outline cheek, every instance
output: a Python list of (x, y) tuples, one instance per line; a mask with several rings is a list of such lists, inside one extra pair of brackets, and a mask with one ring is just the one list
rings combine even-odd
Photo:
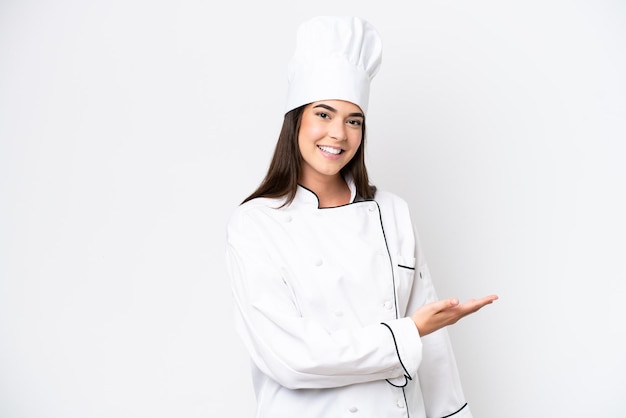
[(354, 134), (349, 136), (349, 141), (351, 144), (352, 148), (356, 150), (361, 144), (362, 142), (362, 133), (360, 132), (355, 132)]
[(307, 120), (303, 120), (300, 128), (298, 138), (299, 138), (299, 142), (308, 140), (313, 141), (317, 140), (325, 136), (325, 133), (323, 124), (316, 123), (312, 121)]

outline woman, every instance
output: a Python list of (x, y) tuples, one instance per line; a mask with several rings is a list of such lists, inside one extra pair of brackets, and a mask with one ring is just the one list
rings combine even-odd
[(438, 301), (415, 234), (406, 202), (393, 194), (378, 190), (369, 183), (364, 157), (365, 126), (370, 83), (381, 63), (381, 39), (370, 23), (354, 17), (317, 17), (299, 26), (296, 50), (289, 66), (289, 85), (285, 118), (268, 173), (258, 189), (236, 209), (228, 226), (227, 262), (236, 306), (236, 325), (252, 360), (253, 382), (257, 398), (257, 417), (290, 418), (362, 416), (367, 417), (472, 417), (464, 398), (446, 327), (498, 298), (494, 295), (460, 304), (455, 298)]

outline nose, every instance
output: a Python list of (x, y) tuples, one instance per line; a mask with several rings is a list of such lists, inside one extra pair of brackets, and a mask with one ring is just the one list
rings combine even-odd
[(342, 120), (336, 120), (340, 118), (336, 118), (331, 125), (329, 131), (329, 136), (333, 139), (340, 141), (346, 140), (347, 138), (346, 126)]

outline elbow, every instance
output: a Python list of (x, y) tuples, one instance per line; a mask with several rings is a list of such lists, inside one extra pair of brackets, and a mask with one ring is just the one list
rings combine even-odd
[(305, 389), (318, 389), (341, 386), (341, 377), (334, 373), (325, 373), (317, 367), (310, 367), (300, 362), (296, 364), (288, 364), (282, 361), (272, 364), (266, 364), (265, 368), (261, 367), (261, 370), (269, 377), (285, 388), (292, 390)]
[(306, 389), (317, 389), (327, 387), (323, 383), (323, 377), (314, 378), (309, 374), (304, 373), (297, 370), (285, 367), (277, 368), (271, 371), (268, 375), (283, 387), (291, 390)]

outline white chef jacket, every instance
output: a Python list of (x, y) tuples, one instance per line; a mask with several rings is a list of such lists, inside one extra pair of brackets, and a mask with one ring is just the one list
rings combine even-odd
[(465, 400), (446, 328), (421, 338), (410, 315), (423, 304), (437, 299), (428, 269), (420, 250), (406, 202), (392, 193), (377, 190), (374, 200), (364, 200), (356, 198), (354, 184), (348, 180), (352, 193), (351, 204), (330, 208), (319, 208), (317, 195), (300, 185), (292, 203), (280, 209), (282, 199), (257, 198), (240, 205), (234, 212), (228, 225), (226, 259), (236, 306), (235, 325), (250, 355), (258, 418), (327, 418), (349, 417), (472, 418)]

